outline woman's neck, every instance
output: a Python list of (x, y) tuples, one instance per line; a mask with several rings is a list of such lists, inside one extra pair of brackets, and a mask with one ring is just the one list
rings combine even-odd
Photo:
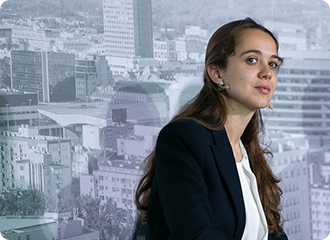
[(247, 111), (238, 111), (237, 108), (228, 107), (227, 112), (227, 119), (224, 125), (225, 128), (228, 136), (228, 138), (232, 146), (237, 146), (238, 142), (246, 128), (252, 117), (255, 112), (256, 111), (245, 110)]

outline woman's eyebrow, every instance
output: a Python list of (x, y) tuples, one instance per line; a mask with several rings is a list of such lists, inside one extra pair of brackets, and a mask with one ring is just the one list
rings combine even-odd
[[(253, 49), (249, 49), (251, 50), (247, 50), (241, 53), (240, 56), (240, 57), (248, 53), (255, 53), (259, 55), (262, 55), (262, 52), (259, 50)], [(283, 58), (282, 58), (277, 55), (273, 55), (269, 58), (275, 58), (279, 60), (279, 61), (283, 61)]]

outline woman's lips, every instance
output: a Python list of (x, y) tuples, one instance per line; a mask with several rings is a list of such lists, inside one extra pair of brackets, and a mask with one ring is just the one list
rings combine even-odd
[(264, 94), (268, 94), (270, 92), (270, 88), (267, 86), (259, 86), (255, 87), (258, 91)]

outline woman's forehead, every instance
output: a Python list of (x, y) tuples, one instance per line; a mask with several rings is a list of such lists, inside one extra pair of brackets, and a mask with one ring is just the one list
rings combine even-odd
[(253, 49), (262, 51), (266, 51), (272, 54), (277, 54), (277, 46), (275, 41), (271, 35), (264, 31), (257, 29), (245, 29), (243, 30), (242, 30), (236, 42), (235, 51), (235, 53), (245, 51), (249, 49)]

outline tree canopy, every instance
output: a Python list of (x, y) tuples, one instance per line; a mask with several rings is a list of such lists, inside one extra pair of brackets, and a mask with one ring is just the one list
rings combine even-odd
[(44, 193), (38, 190), (34, 189), (30, 189), (26, 190), (5, 190), (0, 193), (0, 216), (11, 215), (17, 215), (21, 216), (28, 215), (43, 215), (46, 209), (46, 197)]

